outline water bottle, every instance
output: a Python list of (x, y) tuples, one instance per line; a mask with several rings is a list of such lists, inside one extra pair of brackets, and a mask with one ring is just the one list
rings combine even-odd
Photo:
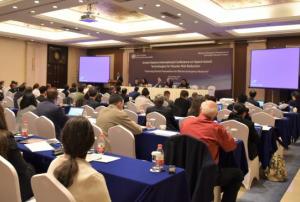
[(157, 153), (158, 151), (156, 158), (156, 162), (158, 168), (159, 166), (160, 171), (163, 170), (164, 164), (164, 155), (163, 146), (162, 144), (158, 144), (157, 149)]
[(28, 124), (27, 120), (24, 120), (22, 124), (21, 131), (21, 136), (24, 137), (28, 137)]
[(103, 154), (105, 150), (105, 138), (103, 133), (101, 133), (97, 139), (96, 141), (95, 148), (96, 146), (95, 151), (96, 153)]

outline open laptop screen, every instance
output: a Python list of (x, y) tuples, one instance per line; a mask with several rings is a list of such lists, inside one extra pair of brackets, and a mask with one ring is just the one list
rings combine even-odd
[(82, 116), (83, 114), (84, 108), (71, 107), (68, 113), (68, 116)]

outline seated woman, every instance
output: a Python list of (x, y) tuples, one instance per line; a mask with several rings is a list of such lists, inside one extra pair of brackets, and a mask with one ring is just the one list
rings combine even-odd
[(186, 88), (186, 89), (190, 88), (189, 85), (189, 84), (186, 79), (182, 79), (179, 85), (178, 84), (178, 88)]
[(248, 143), (248, 151), (249, 159), (252, 160), (258, 155), (258, 147), (260, 142), (260, 138), (256, 131), (255, 126), (254, 128), (254, 123), (250, 120), (246, 118), (248, 111), (248, 110), (243, 104), (239, 103), (235, 103), (233, 107), (233, 112), (229, 115), (228, 120), (235, 120), (244, 124), (249, 128)]
[(91, 167), (90, 163), (85, 160), (88, 151), (94, 143), (94, 136), (93, 127), (87, 119), (83, 117), (77, 117), (69, 120), (64, 127), (62, 131), (62, 142), (65, 154), (55, 159), (50, 165), (48, 169), (48, 173), (53, 174), (72, 194), (77, 202), (84, 202), (82, 201), (91, 202), (95, 202), (99, 201), (104, 202), (111, 201), (106, 184), (105, 180), (102, 174), (101, 174)]
[(24, 160), (19, 150), (18, 149), (16, 142), (12, 133), (7, 130), (7, 126), (4, 115), (4, 110), (2, 106), (0, 104), (0, 155), (10, 162), (14, 167), (15, 168), (18, 175), (21, 194), (22, 201), (25, 201), (29, 199), (33, 196), (33, 193), (31, 187), (31, 178), (35, 173), (33, 167)]
[(35, 96), (31, 93), (28, 93), (24, 94), (22, 99), (20, 103), (20, 109), (17, 114), (16, 121), (17, 119), (17, 123), (20, 127), (22, 120), (23, 114), (30, 111), (32, 112), (36, 110), (37, 102)]

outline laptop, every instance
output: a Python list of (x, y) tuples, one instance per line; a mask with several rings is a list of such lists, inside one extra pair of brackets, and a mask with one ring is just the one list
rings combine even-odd
[(82, 116), (83, 114), (84, 108), (76, 107), (70, 107), (70, 109), (67, 115), (67, 116), (71, 117)]

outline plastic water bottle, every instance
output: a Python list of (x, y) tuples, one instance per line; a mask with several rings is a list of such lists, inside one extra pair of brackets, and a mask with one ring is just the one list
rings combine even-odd
[(22, 124), (21, 131), (21, 136), (24, 137), (28, 137), (28, 124), (27, 120), (24, 120)]
[(104, 154), (105, 148), (105, 138), (103, 133), (101, 134), (100, 134), (96, 141), (97, 141), (95, 145), (96, 147), (95, 149), (96, 153), (103, 154)]
[(158, 151), (156, 158), (156, 163), (160, 170), (163, 170), (164, 164), (164, 155), (163, 146), (162, 144), (158, 144), (157, 149), (157, 153)]

